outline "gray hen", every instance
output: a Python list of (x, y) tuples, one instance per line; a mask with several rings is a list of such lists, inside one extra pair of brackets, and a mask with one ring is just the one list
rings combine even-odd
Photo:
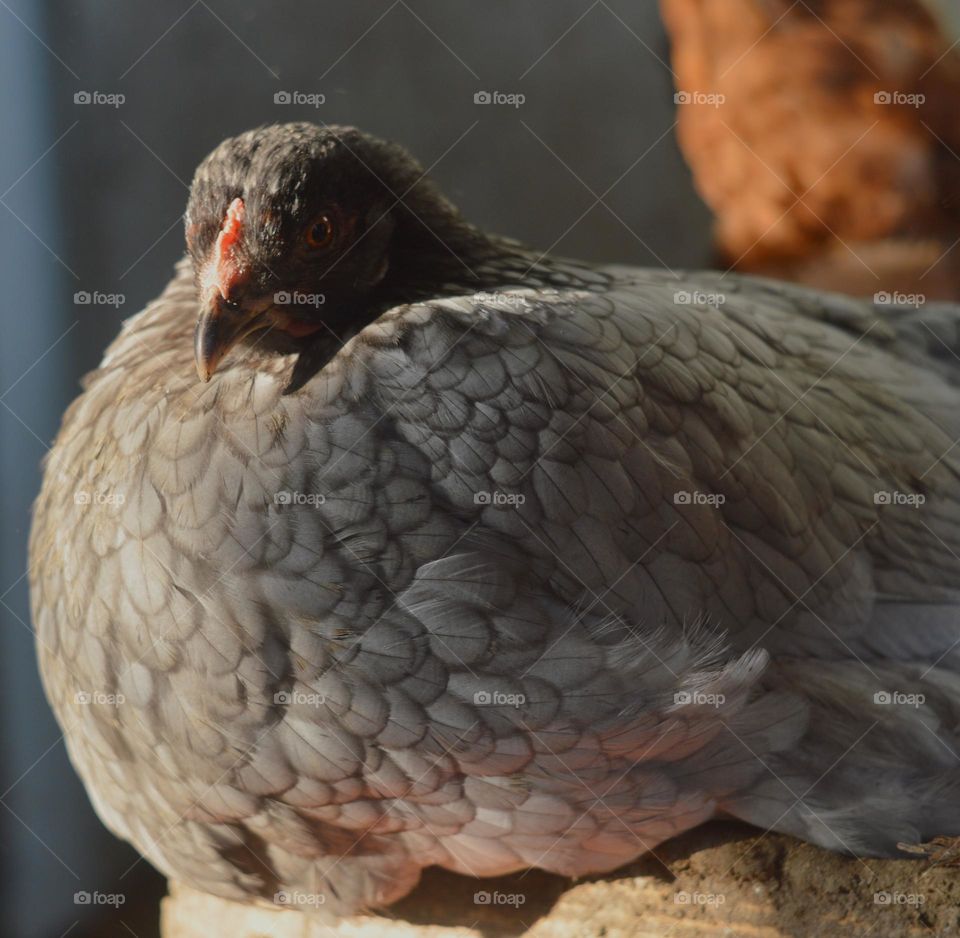
[(302, 894), (334, 915), (391, 902), (410, 890), (427, 864), (481, 876), (534, 866), (572, 876), (610, 870), (720, 812), (854, 854), (895, 855), (897, 842), (960, 834), (958, 707), (960, 537), (957, 366), (959, 307), (906, 312), (763, 280), (703, 273), (683, 276), (549, 259), (468, 225), (403, 150), (351, 129), (296, 124), (263, 128), (224, 142), (198, 168), (187, 214), (188, 253), (163, 295), (128, 322), (68, 412), (47, 463), (31, 539), (32, 598), (43, 677), (74, 762), (104, 822), (169, 876), (233, 899)]

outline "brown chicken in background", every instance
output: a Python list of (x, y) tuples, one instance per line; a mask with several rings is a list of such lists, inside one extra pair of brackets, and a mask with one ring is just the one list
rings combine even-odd
[(661, 0), (662, 13), (672, 44), (672, 65), (678, 90), (678, 139), (699, 191), (716, 216), (716, 243), (723, 266), (866, 296), (888, 291), (937, 299), (960, 299), (960, 55), (930, 7), (916, 0)]

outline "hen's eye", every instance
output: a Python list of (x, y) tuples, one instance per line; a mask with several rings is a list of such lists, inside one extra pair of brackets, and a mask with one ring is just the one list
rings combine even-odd
[(307, 231), (306, 236), (306, 241), (310, 248), (317, 249), (328, 247), (333, 241), (335, 232), (333, 220), (328, 215), (321, 215), (314, 222)]

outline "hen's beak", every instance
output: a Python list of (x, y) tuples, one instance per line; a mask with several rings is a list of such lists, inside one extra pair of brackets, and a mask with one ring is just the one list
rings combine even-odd
[(262, 324), (262, 318), (269, 304), (249, 302), (249, 296), (245, 296), (248, 280), (238, 248), (242, 237), (246, 210), (242, 198), (237, 197), (228, 206), (209, 261), (202, 272), (200, 290), (204, 307), (195, 327), (195, 361), (199, 377), (204, 382), (209, 381), (220, 361), (239, 341)]
[(214, 291), (211, 299), (196, 323), (194, 340), (196, 368), (200, 379), (205, 382), (209, 381), (218, 365), (230, 350), (247, 335), (264, 325), (265, 308), (256, 304), (241, 304), (229, 301), (218, 291)]

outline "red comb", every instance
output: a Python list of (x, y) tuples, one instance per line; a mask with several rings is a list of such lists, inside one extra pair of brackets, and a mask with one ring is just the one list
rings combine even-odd
[(238, 278), (240, 271), (236, 248), (237, 243), (241, 237), (244, 222), (245, 208), (242, 198), (237, 197), (232, 201), (227, 210), (221, 230), (217, 238), (214, 251), (215, 283), (221, 295), (228, 300), (232, 287)]

